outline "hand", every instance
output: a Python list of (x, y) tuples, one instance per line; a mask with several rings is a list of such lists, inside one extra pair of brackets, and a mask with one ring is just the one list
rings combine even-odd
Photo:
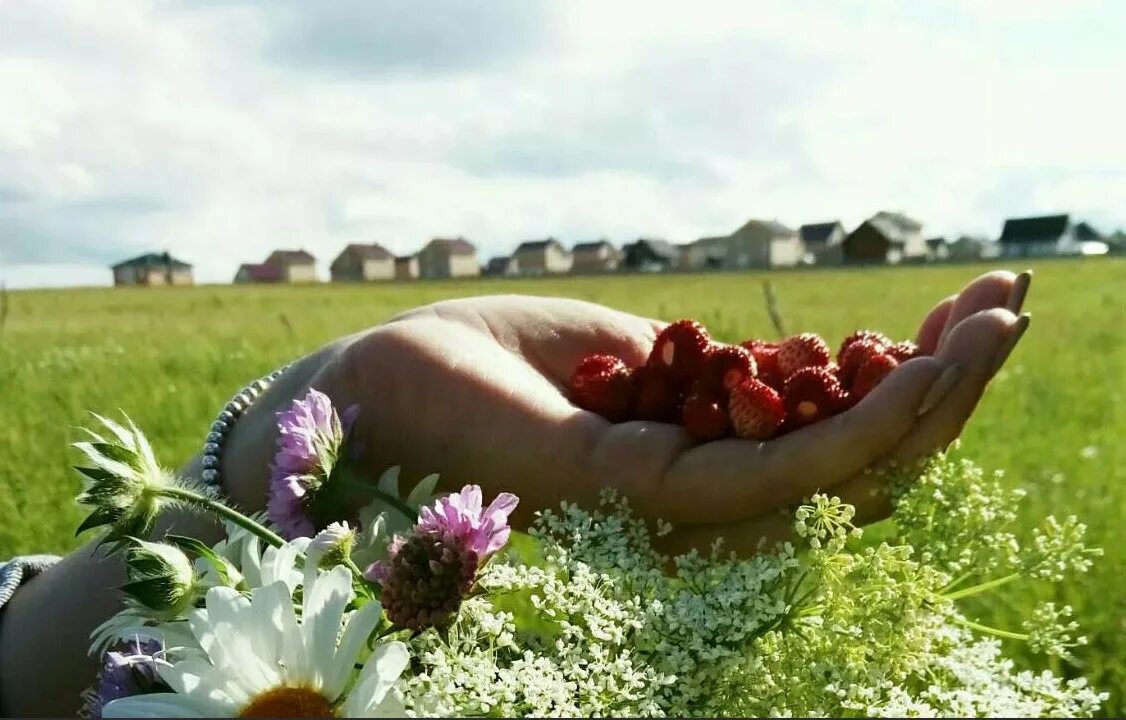
[(262, 506), (267, 466), (273, 451), (273, 410), (311, 385), (329, 394), (340, 407), (357, 401), (363, 407), (357, 429), (373, 474), (397, 464), (409, 481), (437, 471), (446, 490), (476, 482), (489, 495), (508, 490), (522, 497), (516, 523), (529, 523), (534, 511), (568, 500), (592, 507), (603, 487), (617, 487), (641, 515), (671, 521), (678, 527), (665, 541), (667, 549), (704, 548), (718, 535), (737, 549), (752, 552), (761, 538), (776, 539), (789, 533), (790, 517), (779, 512), (819, 489), (858, 505), (858, 518), (869, 522), (888, 513), (888, 501), (863, 471), (893, 460), (905, 463), (955, 440), (989, 381), (1028, 323), (1017, 315), (1028, 286), (1028, 276), (999, 272), (980, 277), (958, 294), (939, 303), (923, 321), (917, 339), (925, 356), (903, 364), (857, 407), (826, 421), (768, 442), (729, 439), (696, 446), (682, 427), (650, 422), (614, 424), (570, 404), (564, 389), (579, 358), (596, 351), (614, 353), (630, 364), (642, 364), (662, 323), (576, 300), (506, 296), (447, 301), (409, 312), (384, 325), (330, 346), (286, 377), (236, 427), (227, 451), (239, 468), (231, 493), (248, 506)]

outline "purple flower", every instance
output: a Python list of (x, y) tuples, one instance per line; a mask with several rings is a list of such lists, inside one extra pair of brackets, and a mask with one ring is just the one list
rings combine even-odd
[(287, 539), (311, 535), (316, 531), (308, 513), (308, 507), (320, 486), (328, 478), (338, 457), (341, 445), (358, 415), (359, 407), (353, 404), (340, 417), (326, 394), (311, 388), (305, 398), (295, 400), (289, 409), (278, 413), (278, 449), (272, 465), (267, 507), (268, 515)]
[(408, 537), (396, 536), (388, 547), (389, 560), (372, 564), (365, 572), (366, 578), (382, 585), (381, 603), (393, 624), (417, 630), (444, 624), (459, 609), (462, 599), (471, 589), (480, 565), (507, 542), (510, 532), (507, 520), (519, 500), (512, 493), (502, 493), (483, 511), (480, 486), (469, 485), (459, 492), (437, 500), (433, 506), (421, 508), (419, 520)]
[(94, 688), (84, 693), (85, 704), (82, 713), (84, 717), (101, 718), (104, 705), (117, 699), (136, 695), (171, 691), (169, 687), (158, 676), (157, 665), (160, 661), (156, 658), (162, 648), (155, 640), (136, 640), (119, 643), (114, 650), (104, 653), (103, 660)]

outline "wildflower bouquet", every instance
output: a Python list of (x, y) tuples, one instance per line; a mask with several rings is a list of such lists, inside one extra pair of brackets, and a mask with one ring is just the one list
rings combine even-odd
[[(505, 492), (486, 505), (477, 486), (434, 498), (437, 477), (425, 478), (403, 498), (395, 468), (374, 483), (360, 481), (345, 452), (352, 413), (337, 414), (325, 396), (315, 391), (279, 417), (281, 432), (266, 517), (240, 514), (214, 493), (161, 470), (141, 431), (100, 418), (109, 436), (78, 444), (92, 464), (79, 470), (89, 479), (79, 501), (92, 509), (82, 529), (105, 526), (104, 544), (126, 560), (125, 608), (94, 633), (92, 650), (104, 659), (86, 708), (91, 716), (262, 716), (493, 715), (497, 716), (826, 715), (1080, 716), (1094, 714), (1105, 697), (1083, 681), (1018, 668), (1002, 654), (1002, 638), (1063, 658), (1084, 641), (1065, 608), (1043, 604), (1020, 632), (984, 626), (965, 615), (958, 602), (1011, 582), (1059, 582), (1088, 569), (1097, 551), (1083, 546), (1084, 526), (1074, 518), (1048, 518), (1025, 545), (1012, 532), (1019, 492), (1007, 491), (970, 461), (940, 454), (895, 489), (895, 535), (878, 544), (861, 544), (850, 505), (816, 494), (794, 512), (795, 543), (766, 547), (752, 559), (737, 559), (718, 544), (709, 551), (664, 558), (652, 543), (668, 526), (652, 529), (632, 514), (626, 500), (607, 492), (599, 508), (544, 509), (527, 535), (511, 533), (507, 520), (518, 499)], [(213, 548), (185, 536), (148, 541), (156, 513), (169, 502), (194, 507), (225, 520), (229, 536)], [(375, 499), (349, 518), (342, 496), (364, 486)]]

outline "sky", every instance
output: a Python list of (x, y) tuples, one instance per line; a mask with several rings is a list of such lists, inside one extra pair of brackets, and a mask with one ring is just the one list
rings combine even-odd
[(165, 250), (195, 265), (197, 282), (229, 282), (240, 263), (262, 261), (272, 248), (305, 248), (317, 256), (321, 274), (346, 243), (376, 242), (405, 255), (437, 236), (465, 236), (479, 247), (482, 261), (525, 240), (553, 236), (570, 243), (604, 237), (620, 244), (644, 235), (679, 242), (730, 232), (753, 217), (792, 225), (838, 219), (850, 227), (880, 209), (905, 211), (922, 222), (927, 235), (998, 234), (1004, 217), (1069, 211), (1106, 231), (1126, 225), (1126, 95), (1121, 90), (1126, 61), (1126, 2), (1003, 0), (815, 2), (547, 0), (352, 0), (243, 2), (239, 0), (5, 0), (0, 3), (0, 281), (11, 287), (109, 284), (109, 264), (144, 252)]

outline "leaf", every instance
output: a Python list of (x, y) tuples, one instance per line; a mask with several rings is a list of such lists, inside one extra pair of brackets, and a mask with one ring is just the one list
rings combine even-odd
[(106, 525), (112, 525), (115, 520), (113, 513), (103, 508), (97, 508), (90, 513), (82, 522), (78, 527), (75, 534), (77, 536), (88, 530), (94, 529)]
[(420, 481), (412, 490), (406, 500), (407, 504), (417, 508), (428, 503), (434, 496), (434, 490), (437, 485), (440, 476), (437, 474), (431, 474)]
[(72, 445), (86, 455), (89, 460), (99, 467), (118, 477), (132, 477), (133, 471), (130, 466), (104, 454), (100, 449), (118, 447), (103, 443), (78, 442)]
[(75, 466), (74, 469), (94, 481), (98, 482), (111, 480), (118, 476), (102, 468), (95, 468), (79, 466)]
[(223, 585), (230, 585), (230, 578), (227, 563), (213, 549), (197, 539), (185, 536), (170, 534), (165, 536), (165, 540), (187, 552), (193, 553), (213, 566)]
[(135, 449), (133, 437), (130, 432), (120, 425), (109, 419), (96, 413), (90, 413), (96, 418), (118, 438), (120, 443), (131, 450)]
[(400, 466), (394, 466), (385, 471), (377, 482), (377, 488), (384, 492), (392, 495), (397, 498), (400, 498), (399, 482)]

